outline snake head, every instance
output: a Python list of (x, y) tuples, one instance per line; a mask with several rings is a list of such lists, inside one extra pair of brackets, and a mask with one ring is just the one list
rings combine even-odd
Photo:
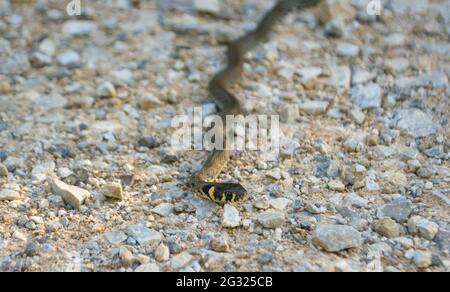
[(219, 204), (232, 203), (240, 202), (245, 200), (249, 197), (247, 191), (241, 184), (235, 183), (213, 183), (209, 184), (205, 184), (201, 190), (204, 196), (206, 196), (210, 199)]

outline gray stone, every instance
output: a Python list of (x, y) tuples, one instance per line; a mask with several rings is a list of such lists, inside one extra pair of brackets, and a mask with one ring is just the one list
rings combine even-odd
[(386, 146), (382, 145), (378, 145), (374, 147), (373, 148), (373, 158), (376, 160), (381, 161), (379, 160), (384, 160), (391, 157), (396, 154), (396, 150), (393, 148)]
[(216, 15), (220, 13), (221, 8), (220, 3), (218, 0), (194, 0), (194, 7), (197, 11), (214, 14)]
[(160, 271), (158, 265), (154, 263), (148, 263), (144, 264), (135, 269), (135, 272), (143, 273), (147, 273), (158, 272)]
[(271, 199), (269, 202), (270, 206), (274, 208), (275, 209), (282, 211), (286, 209), (286, 208), (292, 201), (288, 199), (284, 198), (277, 198), (275, 199)]
[(320, 247), (329, 252), (336, 252), (352, 248), (356, 248), (360, 247), (363, 243), (360, 233), (352, 227), (343, 225), (319, 225), (312, 236), (312, 243), (317, 246)]
[(368, 205), (369, 201), (366, 199), (361, 197), (355, 193), (349, 193), (345, 198), (343, 202), (344, 202), (344, 205), (349, 205), (358, 208), (366, 208)]
[(268, 210), (257, 215), (257, 219), (258, 221), (263, 227), (268, 228), (274, 229), (280, 227), (284, 224), (285, 220), (285, 216), (284, 213), (276, 210)]
[(360, 68), (356, 68), (358, 69), (354, 69), (352, 79), (352, 84), (354, 85), (363, 84), (368, 82), (372, 80), (376, 77), (376, 74)]
[(419, 268), (428, 268), (432, 263), (432, 256), (431, 254), (427, 252), (418, 251), (414, 253), (413, 257), (413, 261), (415, 265)]
[(413, 209), (413, 205), (410, 201), (406, 199), (401, 198), (393, 201), (380, 207), (377, 212), (377, 216), (380, 218), (383, 217), (389, 217), (397, 221), (397, 222), (401, 222), (407, 220)]
[(78, 53), (73, 50), (67, 50), (57, 56), (58, 63), (63, 66), (69, 68), (76, 68), (81, 66), (81, 59)]
[(36, 51), (30, 56), (30, 61), (33, 67), (38, 68), (39, 68), (53, 64), (52, 63), (52, 58), (40, 52)]
[(194, 257), (188, 253), (186, 252), (184, 252), (175, 256), (171, 259), (170, 264), (172, 269), (177, 270), (186, 266), (191, 263), (194, 259)]
[(174, 205), (170, 203), (162, 203), (152, 209), (152, 212), (164, 217), (170, 216), (170, 215), (174, 214)]
[(435, 223), (424, 218), (423, 218), (417, 216), (410, 218), (408, 221), (408, 229), (410, 233), (414, 234), (418, 234), (428, 240), (432, 240), (435, 238), (439, 231), (439, 226)]
[(309, 101), (302, 102), (299, 106), (300, 110), (312, 115), (317, 115), (324, 114), (326, 111), (328, 107), (329, 103), (326, 101), (315, 101), (307, 100)]
[(154, 230), (148, 228), (142, 225), (130, 225), (125, 228), (124, 232), (129, 236), (133, 238), (141, 245), (151, 244), (158, 243), (163, 239), (163, 235), (161, 233)]
[(96, 23), (92, 21), (82, 20), (69, 20), (64, 23), (62, 29), (63, 34), (67, 35), (68, 36), (82, 36), (87, 35), (93, 32), (97, 29), (97, 27)]
[(397, 123), (396, 125), (398, 128), (406, 130), (412, 137), (416, 138), (428, 136), (434, 133), (440, 129), (440, 125), (436, 122), (433, 121), (433, 116), (415, 108), (408, 109), (403, 109), (396, 111), (396, 117)]
[(63, 198), (65, 202), (69, 204), (76, 209), (80, 209), (81, 205), (91, 196), (90, 192), (84, 189), (74, 186), (69, 185), (55, 178), (54, 179), (50, 179), (49, 183), (53, 193)]
[(385, 60), (384, 66), (384, 70), (388, 73), (393, 74), (405, 71), (410, 65), (409, 61), (407, 59), (403, 58), (392, 58), (394, 59), (389, 59)]
[(322, 74), (323, 71), (322, 68), (318, 67), (305, 67), (298, 70), (298, 74), (299, 74), (302, 81), (306, 81), (314, 79), (318, 77)]
[(360, 51), (359, 47), (350, 43), (344, 42), (343, 43), (339, 43), (336, 48), (336, 51), (338, 55), (348, 57), (354, 57), (358, 55)]
[(241, 220), (239, 215), (239, 211), (233, 206), (229, 204), (225, 204), (224, 206), (223, 213), (222, 227), (233, 228), (239, 226)]
[(368, 109), (377, 108), (381, 107), (382, 95), (381, 87), (378, 84), (370, 83), (366, 85), (358, 85), (352, 88), (351, 94), (353, 103), (363, 109)]
[(31, 68), (28, 57), (24, 54), (18, 53), (15, 54), (9, 58), (1, 58), (0, 56), (0, 74), (7, 75), (18, 75), (26, 72)]
[(105, 234), (105, 237), (111, 244), (116, 245), (117, 245), (127, 240), (128, 236), (122, 231), (118, 230), (116, 230)]
[(348, 89), (350, 88), (351, 80), (352, 73), (350, 68), (346, 66), (330, 66), (329, 71), (330, 69), (330, 76), (326, 81), (327, 84), (336, 88), (341, 88)]
[(349, 111), (349, 115), (352, 119), (354, 121), (358, 124), (362, 124), (365, 120), (366, 117), (364, 113), (358, 108), (355, 108)]

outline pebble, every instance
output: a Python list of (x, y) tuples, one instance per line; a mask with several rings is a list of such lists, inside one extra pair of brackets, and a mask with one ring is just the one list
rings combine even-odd
[(177, 270), (181, 268), (185, 267), (189, 264), (194, 260), (194, 257), (190, 254), (186, 252), (183, 252), (171, 258), (170, 265), (173, 270)]
[(174, 214), (174, 205), (170, 203), (162, 203), (152, 209), (152, 212), (157, 214), (163, 217), (166, 217), (171, 215)]
[(413, 260), (414, 264), (419, 268), (428, 268), (432, 263), (432, 255), (429, 253), (427, 252), (417, 251), (414, 253)]
[(403, 109), (396, 111), (396, 117), (397, 123), (396, 125), (398, 128), (406, 130), (408, 134), (415, 138), (424, 137), (431, 135), (438, 131), (440, 127), (437, 123), (433, 121), (433, 116), (422, 111), (416, 108), (410, 108), (408, 109)]
[(240, 225), (241, 219), (239, 213), (239, 211), (234, 206), (229, 204), (225, 204), (223, 209), (223, 213), (222, 226), (228, 228), (232, 228), (237, 227)]
[(5, 81), (0, 81), (0, 94), (8, 94), (10, 91), (11, 90), (11, 86), (9, 82)]
[(136, 259), (132, 253), (125, 247), (121, 247), (119, 253), (120, 258), (123, 265), (127, 267), (133, 265)]
[(162, 243), (156, 248), (155, 253), (155, 259), (159, 262), (164, 262), (169, 260), (170, 256), (170, 252), (168, 247)]
[(221, 9), (220, 2), (217, 0), (194, 0), (194, 7), (197, 11), (206, 13), (210, 13), (214, 15), (216, 15), (220, 14)]
[(343, 203), (345, 204), (343, 205), (352, 206), (358, 208), (365, 208), (368, 206), (369, 202), (368, 200), (363, 198), (355, 193), (350, 193), (345, 197)]
[(90, 192), (84, 189), (74, 186), (69, 185), (55, 178), (50, 179), (49, 183), (54, 194), (59, 196), (63, 198), (65, 202), (69, 204), (74, 208), (79, 210), (86, 200), (91, 196)]
[(230, 251), (230, 247), (227, 238), (223, 236), (219, 236), (221, 237), (213, 238), (210, 243), (212, 250), (216, 251), (217, 252), (228, 252)]
[(282, 211), (286, 209), (286, 208), (292, 201), (288, 199), (284, 198), (275, 198), (277, 199), (272, 199), (269, 201), (269, 205), (275, 209)]
[(101, 98), (114, 98), (118, 95), (117, 94), (116, 90), (113, 84), (109, 82), (102, 82), (97, 88), (97, 96)]
[(410, 201), (406, 199), (401, 198), (393, 201), (380, 207), (377, 212), (377, 215), (379, 218), (384, 217), (389, 217), (393, 219), (398, 222), (401, 222), (407, 220), (413, 209), (413, 205)]
[(307, 100), (309, 101), (302, 102), (299, 106), (300, 110), (308, 114), (315, 115), (320, 115), (326, 113), (329, 103), (325, 101), (317, 101)]
[(414, 241), (412, 239), (404, 237), (398, 237), (393, 239), (396, 243), (400, 244), (404, 249), (410, 249), (414, 247)]
[(40, 42), (39, 47), (39, 51), (44, 54), (51, 57), (55, 55), (56, 49), (54, 42), (51, 39), (47, 38)]
[(157, 148), (160, 144), (157, 139), (153, 136), (148, 136), (141, 138), (138, 142), (139, 146), (144, 147), (151, 149)]
[(352, 73), (350, 68), (346, 66), (330, 66), (329, 68), (330, 72), (330, 76), (326, 81), (326, 83), (333, 87), (338, 88), (350, 89), (350, 88)]
[(336, 51), (339, 56), (349, 57), (353, 57), (358, 56), (360, 51), (359, 47), (350, 43), (344, 42), (343, 43), (339, 43), (336, 47)]
[(253, 206), (258, 209), (266, 210), (270, 208), (270, 204), (269, 200), (267, 196), (263, 196), (261, 197), (253, 203)]
[(424, 238), (431, 241), (435, 238), (439, 231), (439, 226), (435, 223), (424, 218), (423, 218), (417, 216), (410, 218), (408, 221), (408, 229), (410, 233), (414, 234), (418, 234)]
[(306, 67), (299, 69), (297, 72), (300, 77), (302, 81), (308, 81), (314, 79), (315, 79), (321, 75), (323, 71), (322, 68), (318, 67)]
[(360, 234), (357, 230), (350, 226), (340, 225), (318, 225), (312, 237), (312, 243), (318, 247), (322, 248), (328, 252), (336, 252), (352, 248), (358, 248), (364, 243)]
[(138, 100), (138, 103), (141, 109), (147, 111), (153, 109), (162, 105), (162, 102), (154, 95), (150, 93), (146, 93), (146, 94), (140, 96)]
[(383, 236), (390, 238), (398, 237), (400, 234), (400, 228), (398, 224), (395, 221), (388, 217), (383, 217), (375, 223), (374, 228), (376, 232)]
[(392, 58), (394, 59), (389, 59), (385, 60), (384, 65), (384, 69), (386, 73), (393, 74), (399, 73), (405, 71), (410, 65), (409, 61), (407, 59), (403, 58)]
[(285, 220), (285, 216), (283, 212), (275, 210), (267, 210), (257, 215), (257, 219), (258, 221), (263, 227), (273, 229), (280, 227), (284, 224)]
[(8, 170), (6, 166), (1, 163), (0, 164), (0, 177), (4, 177), (8, 176)]
[(378, 84), (370, 83), (366, 85), (358, 85), (352, 88), (351, 93), (352, 102), (356, 105), (363, 109), (367, 109), (380, 108), (382, 100), (382, 93), (381, 88)]
[(131, 225), (126, 227), (124, 231), (125, 233), (126, 234), (136, 240), (141, 246), (149, 244), (159, 243), (163, 239), (163, 235), (161, 233), (138, 224), (139, 225)]
[(20, 200), (22, 196), (21, 195), (18, 191), (13, 190), (9, 189), (4, 189), (0, 191), (0, 201), (9, 201)]
[(41, 68), (52, 64), (52, 58), (40, 52), (36, 51), (31, 54), (30, 59), (31, 65), (36, 68)]
[(339, 192), (344, 192), (346, 189), (345, 185), (340, 181), (336, 180), (331, 180), (328, 184), (328, 186), (330, 189), (331, 190)]
[(97, 29), (97, 27), (96, 23), (92, 21), (82, 20), (69, 20), (64, 23), (62, 27), (62, 31), (64, 35), (71, 36), (84, 36), (89, 34), (93, 32)]
[(76, 68), (81, 66), (81, 59), (78, 53), (73, 50), (67, 50), (57, 56), (57, 60), (59, 64), (70, 69)]
[(135, 272), (142, 273), (147, 273), (160, 272), (160, 270), (157, 264), (153, 263), (145, 263), (147, 264), (143, 264), (135, 269)]
[(105, 238), (112, 244), (114, 245), (118, 245), (123, 242), (127, 240), (128, 236), (122, 231), (118, 230), (116, 230), (105, 234)]
[(359, 68), (355, 69), (354, 68), (352, 79), (352, 85), (354, 85), (363, 84), (373, 80), (374, 78), (375, 80), (376, 75), (375, 73), (367, 71), (367, 70)]
[(365, 121), (366, 117), (364, 113), (358, 108), (353, 108), (353, 109), (349, 111), (349, 115), (353, 121), (360, 125)]

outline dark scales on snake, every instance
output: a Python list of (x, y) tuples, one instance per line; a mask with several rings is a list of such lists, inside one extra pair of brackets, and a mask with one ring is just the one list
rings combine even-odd
[[(295, 9), (303, 9), (308, 7), (317, 5), (320, 0), (279, 0), (269, 12), (265, 14), (255, 30), (250, 32), (233, 42), (229, 44), (227, 54), (227, 65), (223, 70), (213, 77), (209, 84), (209, 90), (211, 96), (220, 108), (220, 115), (225, 122), (225, 115), (233, 115), (242, 114), (242, 109), (240, 100), (227, 89), (229, 87), (242, 77), (243, 67), (246, 53), (262, 42), (266, 40), (272, 27), (288, 13)], [(192, 180), (194, 191), (200, 195), (215, 202), (220, 204), (240, 202), (248, 198), (248, 192), (240, 183), (228, 183), (216, 182), (217, 177), (225, 167), (230, 159), (230, 146), (223, 129), (223, 127), (217, 129), (216, 135), (223, 135), (224, 146), (224, 150), (214, 150), (210, 155), (204, 164), (202, 169), (193, 175)]]

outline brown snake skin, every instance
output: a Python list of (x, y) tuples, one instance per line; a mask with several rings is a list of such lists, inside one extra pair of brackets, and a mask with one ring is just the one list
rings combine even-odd
[[(279, 0), (274, 6), (262, 19), (255, 30), (250, 32), (233, 42), (229, 44), (227, 54), (227, 66), (220, 72), (213, 77), (209, 84), (209, 90), (212, 97), (220, 109), (220, 115), (225, 122), (225, 115), (235, 115), (243, 113), (240, 100), (227, 89), (229, 87), (242, 77), (243, 67), (246, 53), (265, 40), (268, 36), (272, 27), (288, 13), (294, 9), (303, 9), (308, 7), (317, 5), (320, 0)], [(227, 183), (215, 182), (216, 178), (227, 164), (230, 159), (230, 146), (223, 129), (226, 125), (218, 129), (216, 124), (216, 136), (223, 135), (224, 146), (224, 150), (214, 150), (204, 164), (202, 169), (193, 175), (192, 180), (193, 187), (195, 192), (219, 204), (239, 202), (246, 199), (248, 196), (246, 189), (239, 183)]]

